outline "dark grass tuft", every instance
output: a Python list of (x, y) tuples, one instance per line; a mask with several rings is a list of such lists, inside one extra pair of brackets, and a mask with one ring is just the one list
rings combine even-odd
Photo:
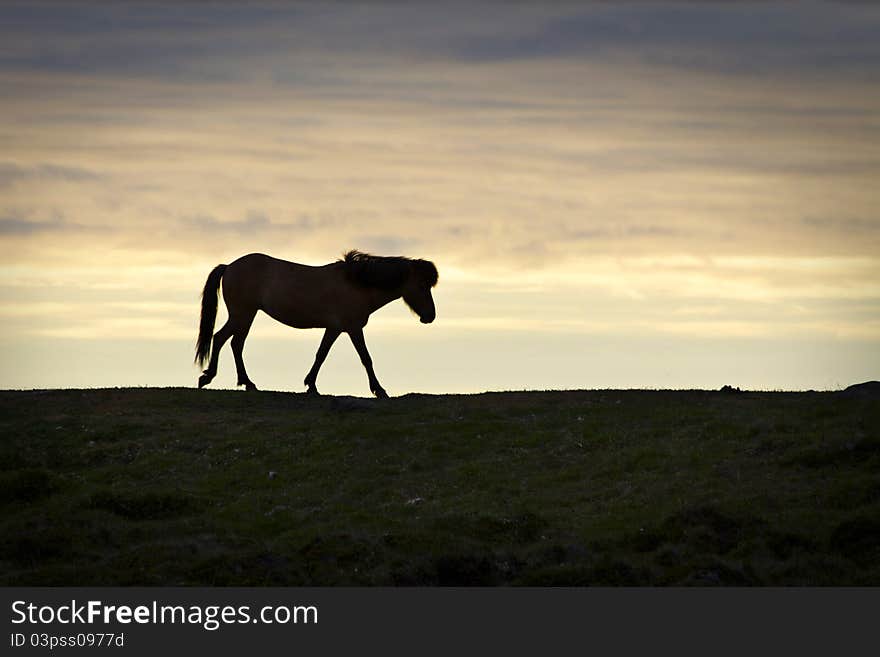
[(0, 473), (0, 505), (15, 503), (30, 503), (51, 495), (57, 492), (61, 487), (57, 477), (45, 469), (35, 469), (27, 468), (17, 471)]
[(93, 494), (86, 503), (89, 508), (104, 510), (130, 520), (151, 520), (164, 519), (198, 512), (202, 506), (200, 502), (190, 497), (180, 493), (120, 493), (107, 490), (103, 490)]
[(832, 549), (848, 558), (865, 563), (877, 563), (880, 559), (880, 517), (876, 516), (869, 517), (864, 516), (841, 522), (834, 530), (830, 538), (830, 545)]

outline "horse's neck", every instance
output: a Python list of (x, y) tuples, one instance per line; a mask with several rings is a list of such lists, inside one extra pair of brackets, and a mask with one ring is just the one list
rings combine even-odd
[(401, 297), (400, 291), (386, 290), (375, 288), (371, 289), (372, 293), (370, 297), (370, 313), (374, 312), (385, 305)]

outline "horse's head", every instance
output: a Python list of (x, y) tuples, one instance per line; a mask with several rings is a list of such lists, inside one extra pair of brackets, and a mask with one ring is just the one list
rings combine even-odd
[(422, 323), (431, 323), (435, 318), (436, 312), (431, 290), (438, 282), (438, 271), (432, 262), (419, 259), (410, 260), (410, 272), (403, 287), (402, 296), (404, 301), (419, 317)]

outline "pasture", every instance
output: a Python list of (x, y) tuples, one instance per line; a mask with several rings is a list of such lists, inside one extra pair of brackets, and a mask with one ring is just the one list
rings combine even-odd
[(283, 393), (180, 389), (0, 391), (0, 581), (10, 585), (880, 585), (880, 405), (875, 397), (834, 392), (773, 393), (694, 391), (625, 391), (513, 392), (472, 395), (413, 395), (385, 400)]

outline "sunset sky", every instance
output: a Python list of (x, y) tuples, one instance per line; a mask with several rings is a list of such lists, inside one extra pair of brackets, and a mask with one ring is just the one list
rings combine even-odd
[[(192, 364), (201, 289), (211, 268), (253, 251), (313, 265), (330, 262), (349, 249), (430, 259), (438, 265), (437, 321), (425, 327), (400, 301), (375, 313), (365, 332), (379, 378), (390, 394), (560, 388), (716, 388), (726, 384), (756, 389), (834, 389), (880, 376), (880, 9), (872, 3), (311, 3), (2, 2), (0, 17), (0, 387), (193, 386), (200, 371)], [(290, 329), (259, 316), (244, 350), (250, 376), (260, 388), (300, 391), (322, 333)], [(323, 393), (369, 395), (366, 378), (350, 342), (336, 344), (318, 380)], [(235, 387), (233, 357), (227, 345), (214, 387)]]

